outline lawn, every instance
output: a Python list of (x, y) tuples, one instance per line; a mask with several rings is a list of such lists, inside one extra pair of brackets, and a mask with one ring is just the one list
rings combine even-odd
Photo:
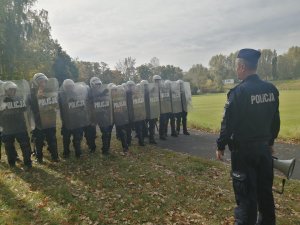
[[(189, 113), (188, 118), (189, 126), (194, 128), (206, 130), (214, 132), (218, 132), (220, 128), (220, 125), (223, 114), (225, 101), (226, 101), (226, 93), (220, 94), (211, 94), (205, 95), (193, 96), (192, 100), (193, 102), (193, 107)], [(280, 105), (281, 125), (281, 129), (279, 134), (279, 138), (285, 141), (290, 141), (299, 142), (300, 140), (300, 89), (298, 90), (280, 90)]]
[[(112, 149), (112, 156), (105, 158), (100, 154), (98, 146), (96, 153), (90, 155), (85, 144), (83, 157), (79, 160), (75, 159), (74, 155), (69, 159), (54, 164), (47, 161), (42, 165), (35, 164), (31, 172), (24, 172), (19, 164), (16, 169), (10, 169), (3, 158), (0, 166), (0, 224), (35, 224), (61, 224), (65, 225), (82, 224), (142, 224), (146, 225), (169, 224), (201, 224), (205, 225), (216, 224), (233, 224), (233, 209), (235, 205), (228, 165), (218, 162), (206, 160), (161, 149), (151, 146), (131, 148), (131, 155), (125, 157), (120, 154), (121, 144), (113, 138)], [(275, 195), (278, 224), (292, 225), (300, 223), (300, 182), (291, 180), (287, 182), (285, 195)], [(277, 178), (275, 182), (279, 189), (279, 179)], [(48, 160), (49, 156), (46, 150), (46, 157)]]

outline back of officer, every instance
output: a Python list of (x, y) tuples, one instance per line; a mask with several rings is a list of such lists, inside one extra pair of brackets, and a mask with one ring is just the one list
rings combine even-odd
[(33, 130), (34, 140), (36, 148), (36, 154), (37, 162), (42, 163), (43, 161), (43, 151), (44, 141), (46, 140), (48, 145), (52, 160), (56, 162), (58, 161), (57, 141), (56, 136), (56, 118), (58, 107), (58, 87), (59, 89), (58, 81), (54, 78), (49, 79), (42, 73), (38, 73), (33, 76), (31, 87), (31, 92), (30, 103), (31, 109), (33, 113), (35, 124), (35, 129)]
[[(228, 93), (228, 99), (225, 107), (225, 111), (221, 127), (220, 135), (217, 141), (218, 149), (216, 153), (218, 159), (222, 159), (225, 147), (228, 144), (231, 151), (231, 155), (233, 187), (237, 205), (235, 209), (235, 224), (240, 225), (245, 224), (250, 225), (254, 224), (267, 225), (271, 225), (275, 224), (275, 210), (272, 190), (273, 176), (272, 153), (274, 141), (278, 134), (280, 128), (279, 105), (279, 93), (275, 86), (267, 82), (261, 80), (256, 73), (258, 60), (261, 54), (260, 52), (252, 49), (243, 49), (239, 51), (237, 58), (237, 70), (238, 79), (243, 81)], [(257, 221), (257, 211), (259, 211), (259, 220)]]

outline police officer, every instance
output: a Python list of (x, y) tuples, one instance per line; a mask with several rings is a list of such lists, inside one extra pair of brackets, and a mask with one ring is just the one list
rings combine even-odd
[(184, 85), (184, 81), (180, 80), (177, 80), (177, 81), (180, 85), (181, 92), (182, 112), (176, 114), (176, 130), (178, 135), (180, 132), (180, 127), (182, 122), (183, 134), (186, 135), (190, 135), (190, 134), (187, 129), (187, 114), (188, 116), (187, 107), (188, 109), (187, 103), (188, 105), (187, 100), (185, 94)]
[(81, 143), (83, 135), (83, 127), (87, 126), (90, 122), (89, 120), (87, 106), (87, 102), (88, 88), (86, 84), (82, 83), (74, 83), (74, 81), (70, 79), (66, 79), (63, 83), (61, 92), (59, 94), (59, 101), (62, 123), (62, 129), (61, 133), (63, 136), (63, 157), (68, 158), (70, 154), (70, 150), (69, 148), (71, 136), (73, 136), (73, 140), (72, 140), (75, 151), (76, 158), (80, 158), (82, 152), (81, 147)]
[(123, 150), (124, 155), (128, 154), (129, 150), (129, 145), (127, 135), (129, 128), (130, 130), (129, 119), (127, 103), (126, 92), (123, 86), (121, 85), (115, 86), (117, 85), (109, 85), (109, 87), (111, 91), (112, 100), (113, 112), (114, 122), (116, 126), (116, 131), (117, 137), (121, 142)]
[[(144, 100), (144, 93), (140, 92), (137, 92), (137, 89), (141, 87), (134, 84), (136, 83), (132, 82), (131, 80), (127, 82), (127, 87), (126, 94), (127, 102), (129, 117), (130, 124), (127, 135), (128, 141), (129, 146), (131, 142), (131, 134), (133, 129), (135, 130), (139, 145), (141, 146), (145, 146), (144, 141), (144, 136), (143, 129), (145, 121), (144, 120), (146, 116), (146, 114)], [(139, 103), (140, 99), (144, 102)]]
[[(175, 125), (175, 120), (176, 114), (172, 112), (168, 113), (167, 113), (166, 117), (165, 126), (165, 133), (167, 136), (168, 130), (169, 120), (170, 122), (171, 132), (171, 136), (174, 137), (178, 137), (177, 130), (176, 132)], [(172, 98), (171, 81), (169, 80), (165, 80), (165, 84), (169, 87), (170, 95), (171, 99)]]
[[(255, 224), (266, 225), (275, 225), (275, 210), (272, 190), (273, 176), (272, 153), (274, 141), (278, 134), (280, 128), (279, 105), (279, 93), (275, 86), (267, 82), (261, 80), (256, 73), (258, 60), (261, 54), (259, 51), (252, 49), (241, 49), (237, 56), (236, 68), (238, 79), (243, 81), (234, 88), (229, 91), (223, 119), (221, 126), (220, 136), (217, 140), (217, 149), (216, 153), (217, 159), (222, 159), (226, 144), (231, 151), (231, 160), (233, 185), (237, 206), (234, 211), (235, 221), (235, 225), (240, 225), (244, 224), (251, 225)], [(260, 216), (257, 222), (257, 209)]]
[[(4, 94), (1, 98), (0, 113), (0, 123), (3, 129), (2, 134), (2, 140), (4, 144), (8, 162), (11, 167), (14, 167), (17, 159), (17, 155), (14, 143), (15, 143), (15, 138), (19, 143), (22, 151), (24, 164), (27, 170), (32, 167), (31, 154), (31, 149), (30, 142), (27, 130), (28, 128), (27, 126), (25, 113), (27, 109), (27, 99), (29, 92), (29, 87), (27, 82), (24, 80), (20, 82), (19, 86), (15, 83), (11, 81), (8, 81), (3, 84), (1, 88), (4, 92)], [(20, 90), (22, 88), (25, 90)]]
[(55, 78), (51, 78), (51, 83), (45, 74), (41, 73), (38, 73), (33, 76), (32, 82), (30, 102), (31, 110), (32, 110), (35, 122), (35, 128), (33, 131), (33, 139), (35, 143), (35, 147), (37, 162), (42, 163), (43, 161), (43, 148), (45, 139), (46, 139), (51, 156), (52, 161), (57, 162), (59, 161), (58, 155), (56, 133), (56, 117), (58, 106), (58, 83)]
[(159, 99), (158, 87), (156, 87), (156, 84), (151, 83), (150, 85), (147, 80), (143, 80), (139, 83), (144, 86), (144, 96), (146, 108), (147, 116), (146, 114), (146, 119), (143, 124), (143, 133), (144, 137), (148, 136), (149, 140), (149, 144), (157, 144), (154, 137), (155, 135), (155, 128), (158, 117), (160, 112)]
[(165, 112), (165, 110), (163, 110), (165, 107), (165, 105), (163, 101), (163, 96), (161, 94), (162, 82), (161, 77), (158, 75), (154, 75), (153, 78), (154, 83), (158, 86), (159, 92), (160, 106), (160, 110), (159, 127), (159, 136), (161, 140), (166, 140), (166, 129), (165, 129), (167, 118), (168, 120), (168, 114), (170, 111), (169, 112)]
[[(113, 126), (112, 115), (112, 111), (110, 90), (108, 88), (108, 84), (106, 88), (101, 88), (103, 85), (101, 81), (98, 77), (92, 77), (90, 80), (90, 84), (89, 97), (88, 99), (90, 103), (91, 111), (91, 120), (94, 124), (98, 124), (99, 127), (102, 134), (102, 155), (109, 155), (110, 144), (111, 140), (111, 134)], [(96, 125), (94, 130), (93, 128), (91, 135), (93, 139), (92, 139), (95, 144), (96, 130)]]

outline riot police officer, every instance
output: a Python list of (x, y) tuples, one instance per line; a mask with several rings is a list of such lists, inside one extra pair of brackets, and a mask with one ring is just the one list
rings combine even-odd
[[(217, 143), (216, 157), (221, 160), (224, 153), (225, 146), (228, 145), (231, 152), (231, 161), (233, 185), (237, 206), (234, 212), (236, 225), (248, 224), (275, 225), (275, 210), (272, 190), (273, 176), (272, 152), (274, 141), (278, 134), (280, 128), (279, 105), (279, 93), (275, 86), (270, 83), (261, 80), (256, 73), (258, 61), (261, 54), (259, 51), (252, 49), (241, 49), (237, 55), (236, 68), (238, 79), (243, 81), (234, 88), (229, 91), (220, 133)], [(257, 209), (260, 216), (257, 222)]]
[(114, 122), (116, 126), (116, 130), (118, 139), (120, 140), (122, 145), (123, 151), (126, 155), (129, 151), (129, 145), (127, 136), (128, 130), (129, 128), (130, 130), (129, 122), (129, 118), (127, 105), (126, 92), (123, 86), (121, 85), (115, 86), (117, 85), (109, 85), (109, 87), (111, 91), (112, 100), (113, 112), (113, 116)]
[(75, 150), (75, 156), (79, 159), (82, 153), (81, 147), (81, 143), (83, 135), (83, 128), (90, 124), (88, 112), (87, 98), (88, 94), (88, 88), (86, 84), (82, 83), (74, 83), (74, 81), (70, 79), (67, 79), (63, 82), (61, 90), (59, 93), (59, 101), (62, 124), (63, 148), (63, 154), (64, 158), (68, 158), (70, 154), (70, 148), (69, 150), (70, 140), (71, 136), (73, 136), (73, 146)]
[(166, 140), (166, 135), (167, 137), (166, 130), (166, 125), (169, 115), (169, 114), (172, 110), (171, 107), (170, 88), (169, 86), (164, 83), (159, 75), (154, 75), (153, 78), (154, 81), (158, 87), (159, 93), (160, 109), (159, 128), (159, 136), (161, 140)]
[(144, 146), (144, 136), (143, 129), (146, 116), (145, 102), (144, 99), (144, 91), (143, 86), (137, 85), (132, 81), (128, 81), (127, 84), (127, 89), (126, 93), (128, 110), (129, 116), (130, 126), (128, 130), (128, 134), (127, 135), (129, 145), (131, 142), (131, 131), (133, 128), (136, 132), (137, 138), (138, 138), (138, 142), (140, 146)]
[(180, 132), (180, 128), (182, 122), (183, 134), (186, 135), (190, 135), (190, 134), (187, 129), (187, 118), (189, 105), (191, 101), (190, 90), (190, 86), (188, 83), (181, 80), (177, 80), (177, 84), (178, 82), (180, 86), (181, 100), (182, 104), (182, 108), (181, 112), (177, 113), (176, 116), (176, 130), (179, 135)]
[[(168, 125), (170, 120), (171, 134), (171, 136), (174, 137), (178, 137), (177, 130), (176, 132), (175, 125), (175, 118), (178, 112), (178, 103), (180, 103), (177, 93), (178, 92), (180, 91), (179, 86), (177, 86), (175, 87), (171, 81), (170, 80), (166, 80), (165, 83), (166, 86), (168, 86), (171, 100), (171, 104), (172, 110), (170, 113), (167, 113), (165, 125), (165, 132), (167, 135), (168, 131)], [(178, 89), (176, 93), (176, 87)]]
[(58, 81), (54, 78), (48, 79), (47, 76), (42, 73), (38, 73), (33, 76), (31, 90), (30, 104), (34, 119), (35, 123), (35, 128), (33, 132), (36, 151), (37, 162), (42, 163), (43, 161), (43, 148), (45, 139), (46, 139), (51, 156), (52, 161), (57, 162), (58, 160), (58, 155), (56, 133), (56, 118), (58, 107)]
[[(88, 99), (90, 103), (91, 113), (91, 122), (98, 125), (102, 134), (102, 155), (108, 155), (109, 153), (111, 138), (111, 134), (113, 126), (111, 96), (109, 86), (102, 84), (101, 80), (97, 77), (92, 77), (90, 80), (90, 84), (89, 97)], [(94, 142), (95, 142), (96, 130), (96, 125), (91, 134)]]
[(27, 124), (28, 124), (27, 118), (28, 118), (26, 114), (28, 109), (27, 106), (28, 104), (29, 86), (26, 80), (21, 80), (19, 81), (8, 81), (3, 84), (0, 91), (4, 94), (1, 95), (0, 104), (0, 123), (3, 129), (2, 134), (2, 140), (4, 144), (8, 162), (11, 167), (14, 167), (17, 159), (16, 149), (14, 144), (16, 139), (19, 143), (22, 151), (23, 157), (23, 161), (26, 168), (32, 168), (31, 153), (31, 149), (30, 142), (27, 130), (28, 130)]
[(148, 135), (149, 137), (149, 143), (152, 144), (157, 144), (154, 137), (155, 135), (155, 128), (160, 112), (159, 96), (158, 87), (159, 86), (154, 83), (150, 83), (145, 80), (143, 80), (139, 83), (144, 86), (144, 95), (146, 110), (146, 119), (143, 125), (143, 130), (144, 136)]

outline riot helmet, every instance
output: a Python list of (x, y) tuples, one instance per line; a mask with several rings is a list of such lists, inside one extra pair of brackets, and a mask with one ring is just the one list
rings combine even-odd
[(62, 85), (63, 86), (63, 90), (66, 92), (70, 92), (74, 90), (75, 86), (75, 85), (74, 81), (70, 79), (66, 79), (66, 81), (65, 79)]
[(33, 84), (38, 87), (41, 87), (39, 86), (43, 87), (45, 86), (47, 81), (48, 81), (48, 79), (46, 75), (42, 73), (36, 73), (33, 77)]
[(97, 77), (92, 77), (90, 80), (90, 87), (93, 88), (100, 87), (102, 84), (101, 80)]
[(8, 82), (4, 82), (3, 87), (4, 90), (6, 95), (10, 97), (15, 96), (16, 92), (16, 91), (18, 87), (15, 83), (11, 81), (6, 81)]
[(146, 80), (141, 80), (140, 83), (142, 85), (148, 84), (150, 83)]
[(153, 77), (153, 81), (156, 82), (156, 81), (161, 80), (161, 76), (157, 75), (154, 75)]

